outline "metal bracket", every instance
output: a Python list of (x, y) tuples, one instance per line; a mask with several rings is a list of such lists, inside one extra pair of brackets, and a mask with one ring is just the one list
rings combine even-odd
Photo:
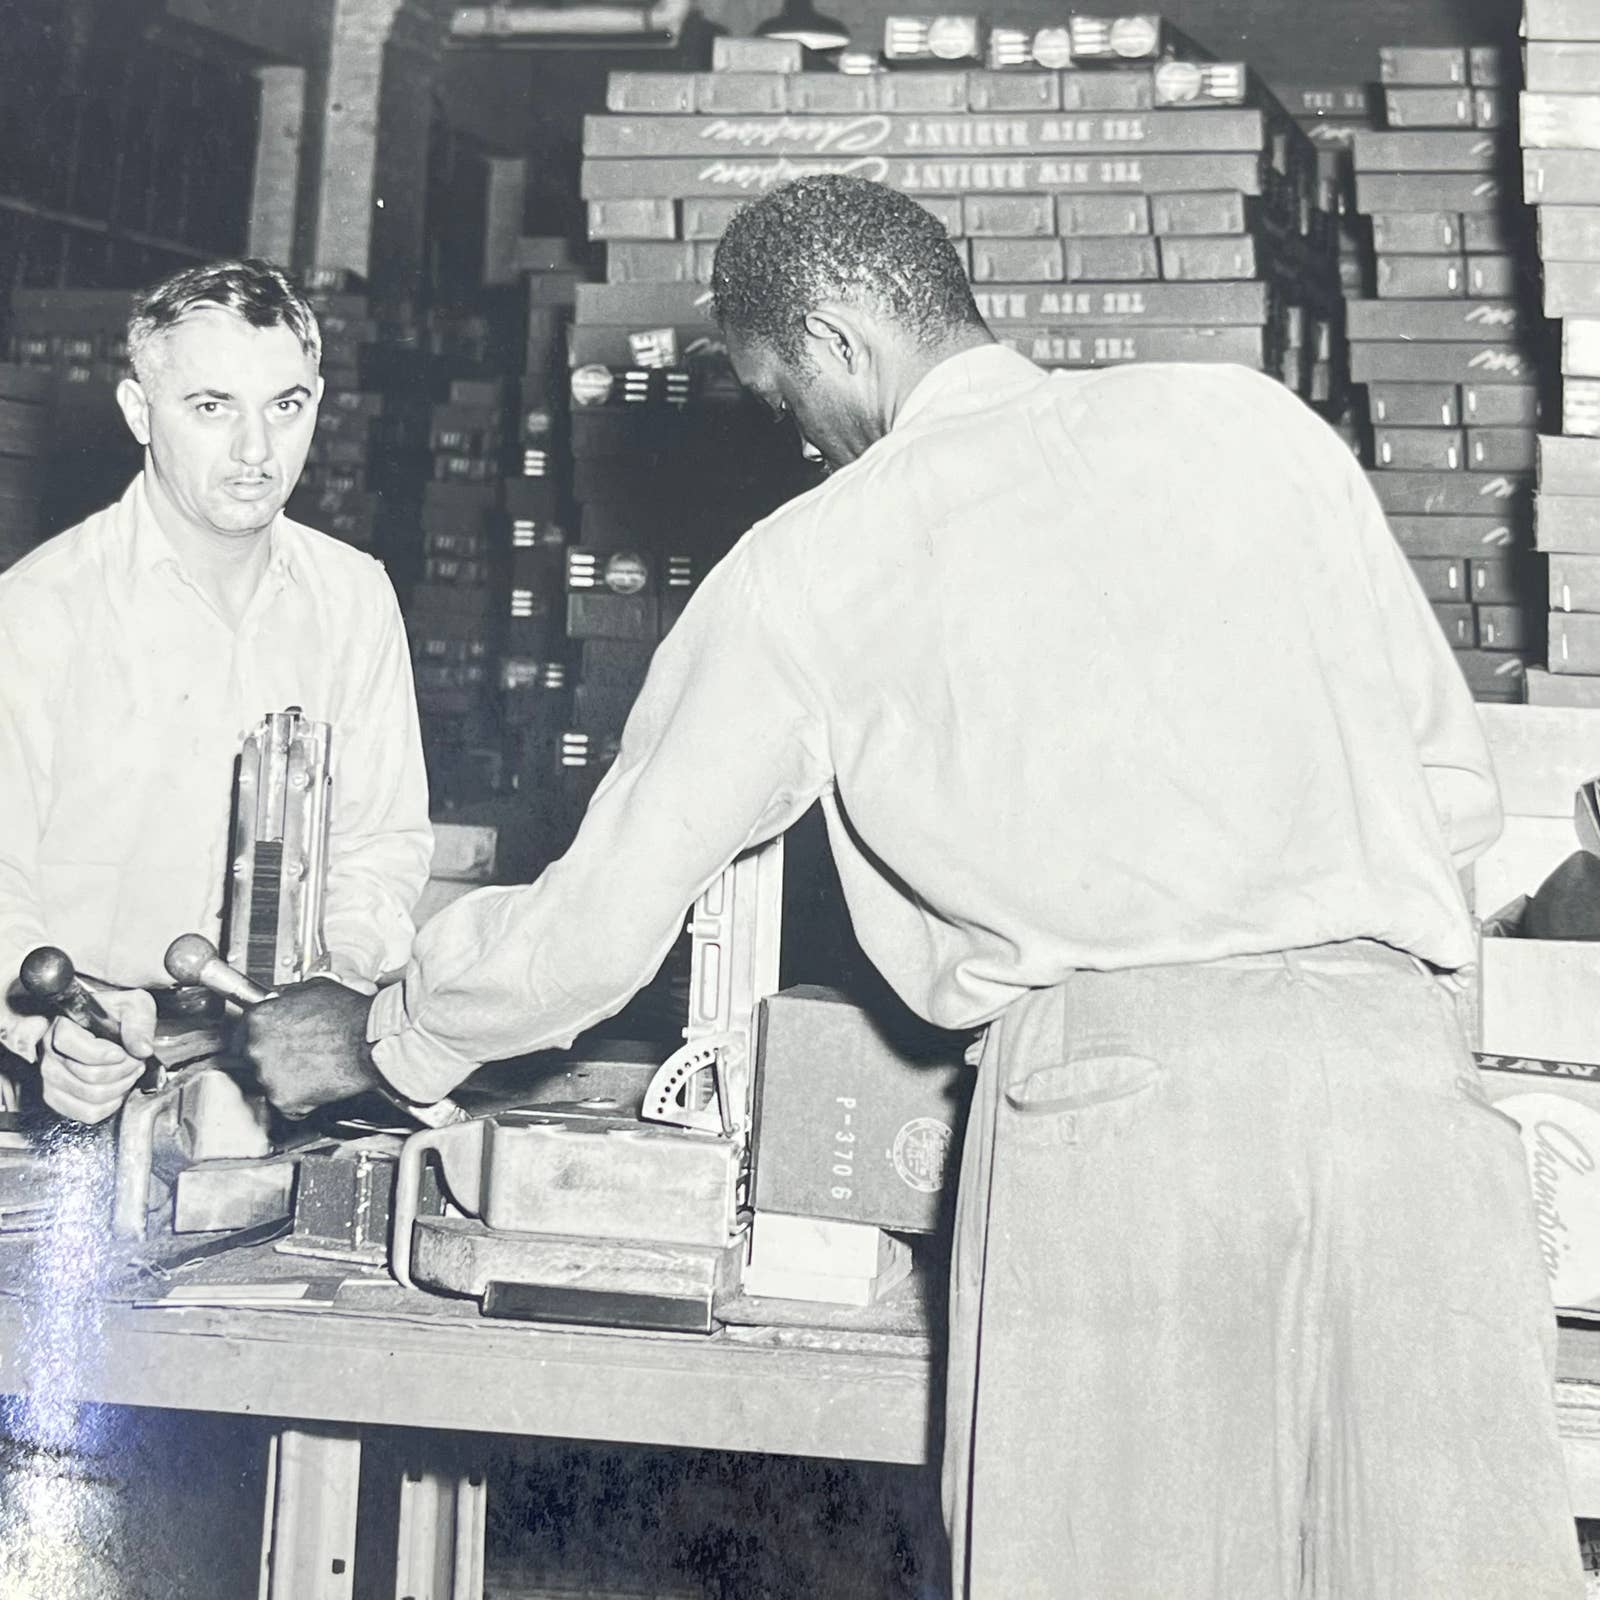
[(355, 1431), (283, 1429), (271, 1439), (266, 1490), (258, 1600), (353, 1600), (361, 1441)]
[(481, 1471), (464, 1474), (407, 1467), (401, 1478), (396, 1555), (395, 1600), (482, 1600), (484, 1589), (484, 1551), (486, 1520), (486, 1483)]
[[(732, 1130), (747, 1134), (752, 1114), (749, 1064), (755, 1060), (755, 1025), (759, 1001), (778, 989), (782, 913), (783, 849), (781, 836), (735, 859), (696, 901), (689, 924), (691, 938), (690, 991), (685, 1038), (691, 1046), (734, 1038), (743, 1043), (743, 1052), (726, 1051), (725, 1116)], [(735, 1064), (732, 1056), (742, 1053), (743, 1060)]]

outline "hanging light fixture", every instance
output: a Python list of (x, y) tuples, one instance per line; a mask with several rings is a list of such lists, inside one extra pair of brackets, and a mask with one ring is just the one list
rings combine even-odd
[(799, 42), (806, 50), (821, 52), (842, 49), (850, 43), (849, 30), (837, 19), (819, 13), (808, 0), (783, 0), (782, 8), (777, 15), (766, 20), (757, 27), (756, 32), (761, 37)]

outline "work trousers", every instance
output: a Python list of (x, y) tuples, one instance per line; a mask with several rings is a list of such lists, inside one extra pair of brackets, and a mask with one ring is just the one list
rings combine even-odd
[(1363, 942), (1206, 964), (1077, 975), (1014, 1006), (988, 1030), (964, 1151), (953, 1267), (944, 1490), (958, 1598), (996, 1600), (1570, 1600), (1584, 1589), (1552, 1404), (1553, 1319), (1517, 1126), (1486, 1102), (1451, 992), (1419, 963), (1382, 945)]

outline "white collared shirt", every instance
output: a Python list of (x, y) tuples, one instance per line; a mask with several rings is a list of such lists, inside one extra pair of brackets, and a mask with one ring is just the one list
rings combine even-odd
[[(237, 629), (228, 624), (187, 574), (150, 510), (141, 474), (120, 501), (45, 544), (0, 576), (0, 989), (8, 987), (26, 950), (46, 941), (63, 947), (81, 970), (127, 985), (164, 984), (163, 953), (176, 934), (195, 930), (217, 940), (230, 851), (229, 821), (234, 765), (245, 737), (266, 713), (297, 704), (308, 717), (332, 723), (333, 794), (325, 934), (335, 968), (342, 976), (371, 979), (405, 961), (413, 932), (410, 913), (427, 875), (432, 839), (408, 649), (392, 586), (372, 558), (280, 515), (271, 530), (269, 563)], [(0, 1043), (31, 1059), (43, 1025), (0, 1005)]]
[(991, 344), (942, 361), (910, 394), (889, 433), (857, 461), (754, 528), (708, 577), (658, 651), (612, 767), (567, 855), (530, 887), (483, 890), (459, 901), (423, 929), (404, 984), (378, 996), (368, 1025), (381, 1071), (415, 1099), (443, 1094), (477, 1061), (560, 1044), (613, 1011), (657, 969), (693, 899), (734, 854), (781, 831), (820, 796), (860, 944), (914, 1012), (952, 1029), (978, 1025), (1074, 970), (1191, 962), (1361, 938), (1380, 940), (1452, 969), (1475, 957), (1457, 871), (1497, 836), (1500, 801), (1464, 680), (1356, 462), (1323, 422), (1282, 386), (1237, 367), (1153, 365), (1047, 376), (1021, 356)]

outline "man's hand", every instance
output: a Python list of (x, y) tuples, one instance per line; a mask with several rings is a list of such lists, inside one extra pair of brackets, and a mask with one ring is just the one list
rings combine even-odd
[(300, 1119), (322, 1104), (341, 1100), (381, 1085), (383, 1081), (372, 1061), (365, 1034), (371, 999), (330, 978), (319, 978), (285, 988), (276, 998), (259, 1003), (246, 1014), (246, 1048), (269, 1101), (288, 1117)]
[(55, 1019), (44, 1037), (39, 1058), (44, 1102), (60, 1115), (90, 1124), (103, 1121), (118, 1109), (144, 1070), (142, 1058), (153, 1052), (156, 1012), (153, 997), (145, 990), (110, 990), (95, 988), (95, 997), (120, 1026), (123, 1044), (100, 1039), (65, 1017)]

